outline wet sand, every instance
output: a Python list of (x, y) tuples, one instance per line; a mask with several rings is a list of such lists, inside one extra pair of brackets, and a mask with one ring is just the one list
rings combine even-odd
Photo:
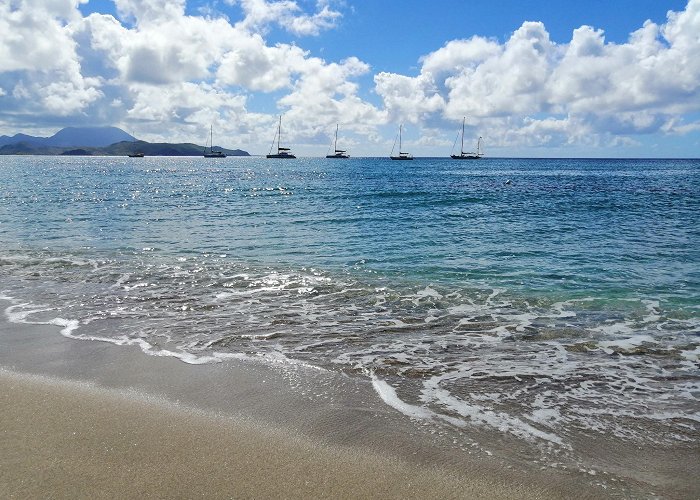
[(323, 446), (298, 436), (277, 432), (227, 417), (199, 412), (159, 401), (73, 383), (4, 372), (0, 377), (0, 405), (4, 408), (0, 420), (4, 435), (0, 447), (1, 489), (3, 497), (36, 498), (49, 496), (62, 498), (139, 497), (273, 497), (300, 498), (304, 497), (459, 498), (526, 498), (534, 496), (522, 487), (493, 483), (484, 477), (462, 478), (439, 471), (420, 468), (397, 460), (351, 450)]
[(63, 338), (53, 327), (0, 323), (0, 452), (0, 498), (81, 498), (172, 497), (257, 498), (600, 498), (606, 491), (582, 479), (580, 474), (546, 470), (534, 464), (517, 467), (484, 454), (454, 449), (381, 401), (366, 380), (304, 367), (237, 361), (206, 365), (188, 365), (176, 359), (148, 356), (136, 348)]

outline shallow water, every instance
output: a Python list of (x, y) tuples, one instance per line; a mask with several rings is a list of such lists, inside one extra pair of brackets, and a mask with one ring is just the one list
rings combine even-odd
[(180, 158), (0, 157), (0, 293), (13, 301), (6, 313), (12, 321), (55, 324), (66, 336), (140, 346), (146, 353), (177, 356), (192, 364), (245, 356), (310, 365), (369, 379), (384, 401), (411, 417), (467, 435), (470, 429), (498, 430), (529, 444), (551, 464), (554, 456), (605, 469), (584, 443), (610, 439), (628, 446), (697, 447), (700, 437), (700, 223), (700, 160), (560, 160), (484, 159), (474, 163), (430, 158), (401, 163), (378, 159), (276, 161), (257, 158)]

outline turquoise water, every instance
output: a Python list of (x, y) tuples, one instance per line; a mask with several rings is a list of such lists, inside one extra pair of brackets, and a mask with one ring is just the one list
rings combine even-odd
[(285, 363), (301, 363), (370, 379), (381, 398), (409, 416), (460, 428), (493, 428), (533, 443), (570, 449), (582, 433), (663, 444), (698, 442), (700, 378), (700, 160), (597, 160), (485, 159), (473, 163), (431, 158), (399, 163), (378, 159), (276, 161), (258, 158), (180, 158), (0, 157), (0, 293), (13, 303), (6, 313), (11, 320), (55, 324), (68, 337), (140, 346), (147, 354), (172, 355), (194, 364), (244, 356)]

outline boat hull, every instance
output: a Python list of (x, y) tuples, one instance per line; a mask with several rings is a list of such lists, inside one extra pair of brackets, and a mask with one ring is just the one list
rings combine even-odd
[(270, 154), (266, 155), (266, 158), (283, 159), (295, 159), (296, 157), (295, 155), (291, 154), (287, 154), (281, 153), (283, 154)]
[(393, 160), (412, 160), (415, 159), (411, 156), (390, 156), (390, 159)]
[(345, 154), (336, 154), (332, 155), (326, 155), (326, 158), (331, 159), (349, 159), (350, 157), (349, 155)]
[(206, 158), (226, 158), (226, 155), (222, 153), (207, 153), (203, 155)]
[(479, 159), (482, 157), (479, 155), (452, 155), (450, 156), (452, 159), (461, 160), (474, 160)]

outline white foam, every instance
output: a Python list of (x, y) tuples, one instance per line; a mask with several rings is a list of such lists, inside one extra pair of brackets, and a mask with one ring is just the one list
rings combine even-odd
[(682, 351), (680, 352), (680, 356), (685, 359), (692, 362), (696, 362), (696, 363), (700, 361), (700, 346), (696, 346), (694, 350), (688, 350)]
[(491, 427), (503, 432), (508, 432), (526, 440), (541, 439), (568, 448), (569, 446), (564, 443), (560, 437), (553, 433), (543, 431), (509, 414), (489, 409), (483, 406), (465, 401), (454, 396), (448, 391), (440, 387), (440, 382), (446, 378), (439, 376), (428, 380), (424, 383), (423, 398), (427, 401), (434, 401), (441, 404), (449, 410), (457, 413), (464, 418), (468, 418), (471, 423)]
[(51, 310), (50, 308), (42, 307), (35, 307), (28, 309), (23, 309), (32, 305), (29, 303), (19, 303), (11, 306), (5, 309), (5, 314), (8, 320), (13, 323), (28, 323), (27, 317), (35, 313), (44, 312)]
[(658, 300), (642, 300), (642, 303), (644, 303), (648, 312), (648, 313), (642, 320), (642, 322), (647, 323), (654, 323), (658, 322), (661, 318), (659, 311), (660, 307), (660, 304)]
[(115, 284), (110, 287), (112, 288), (116, 288), (120, 287), (130, 278), (131, 274), (129, 273), (124, 273), (119, 276), (119, 277), (115, 283)]
[(443, 296), (438, 292), (429, 286), (427, 286), (422, 290), (418, 291), (415, 295), (415, 298), (411, 301), (417, 306), (422, 299), (428, 298), (441, 299)]
[(637, 335), (630, 337), (621, 339), (606, 341), (599, 341), (598, 346), (602, 348), (607, 354), (611, 354), (615, 351), (611, 348), (617, 348), (623, 350), (631, 350), (645, 343), (658, 344), (658, 341), (648, 335)]
[(629, 336), (634, 334), (634, 330), (631, 323), (628, 321), (623, 321), (625, 322), (608, 323), (592, 329), (592, 331), (601, 333), (607, 336), (615, 336), (624, 335)]
[(256, 340), (260, 340), (271, 339), (279, 335), (279, 332), (269, 332), (271, 333), (251, 334), (240, 334), (239, 337), (242, 338)]
[(394, 408), (400, 412), (412, 418), (425, 419), (429, 419), (434, 417), (435, 413), (429, 410), (419, 406), (409, 404), (401, 400), (397, 395), (395, 389), (372, 373), (371, 376), (372, 384), (374, 389), (383, 401), (388, 405)]
[(565, 310), (565, 306), (569, 306), (573, 303), (570, 301), (566, 301), (562, 302), (557, 302), (552, 304), (551, 308), (558, 313), (553, 316), (548, 317), (555, 318), (569, 318), (576, 317), (577, 313), (569, 310)]
[(68, 338), (80, 338), (73, 335), (73, 331), (79, 328), (79, 322), (76, 320), (69, 320), (61, 318), (55, 318), (46, 323), (48, 324), (62, 327), (60, 333), (64, 336)]

